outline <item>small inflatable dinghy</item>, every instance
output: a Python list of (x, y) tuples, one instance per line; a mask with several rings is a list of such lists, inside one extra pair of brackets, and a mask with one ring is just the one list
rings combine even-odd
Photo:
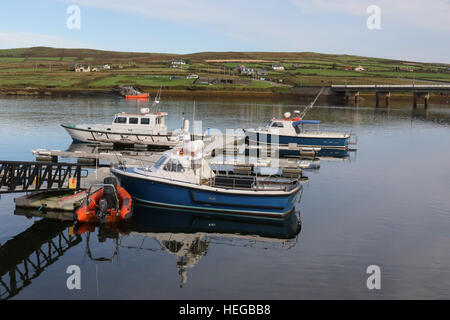
[(131, 218), (133, 211), (133, 202), (129, 193), (123, 188), (118, 185), (116, 178), (110, 177), (104, 179), (104, 184), (93, 185), (90, 187), (86, 197), (81, 206), (75, 211), (74, 218), (80, 222), (104, 222), (108, 223), (117, 222), (128, 220)]

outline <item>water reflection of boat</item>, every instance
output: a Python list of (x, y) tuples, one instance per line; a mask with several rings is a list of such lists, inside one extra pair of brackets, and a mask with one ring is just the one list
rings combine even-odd
[(233, 217), (223, 216), (218, 216), (214, 214), (209, 215), (202, 212), (194, 212), (176, 211), (151, 207), (143, 205), (136, 205), (135, 210), (135, 215), (131, 222), (131, 230), (135, 232), (172, 233), (207, 233), (239, 235), (250, 235), (253, 237), (283, 239), (291, 239), (296, 237), (300, 230), (300, 218), (297, 214), (293, 214), (283, 220), (256, 221), (252, 219), (241, 218), (237, 219)]
[[(64, 213), (48, 212), (45, 215), (36, 211), (16, 210), (15, 214), (30, 217), (46, 217), (50, 218), (37, 221), (34, 225), (0, 247), (0, 289), (0, 299), (7, 299), (16, 295), (46, 268), (55, 261), (70, 248), (82, 242), (82, 236), (86, 238), (86, 255), (97, 264), (99, 262), (113, 262), (119, 256), (119, 250), (139, 250), (145, 252), (158, 252), (167, 253), (177, 258), (176, 266), (181, 279), (181, 285), (187, 283), (187, 269), (195, 267), (208, 252), (217, 246), (240, 246), (255, 250), (259, 249), (287, 250), (296, 245), (301, 228), (300, 214), (293, 214), (282, 220), (273, 220), (235, 219), (227, 216), (207, 215), (202, 212), (181, 212), (164, 209), (157, 209), (137, 204), (132, 220), (126, 223), (114, 224), (101, 224), (77, 223), (73, 229), (73, 221), (67, 221)], [(115, 250), (103, 256), (93, 255), (90, 240), (94, 234), (98, 238), (98, 243), (113, 242)]]
[[(120, 232), (119, 249), (140, 250), (147, 252), (164, 252), (178, 257), (176, 264), (181, 280), (181, 286), (187, 282), (187, 270), (196, 266), (200, 261), (214, 245), (244, 246), (250, 248), (259, 248), (281, 250), (294, 247), (301, 228), (300, 218), (299, 214), (293, 214), (283, 220), (275, 221), (258, 222), (242, 219), (238, 220), (214, 215), (208, 216), (203, 213), (178, 212), (165, 209), (157, 209), (137, 204), (133, 218), (129, 224), (96, 226), (91, 224), (77, 224), (76, 229), (78, 234), (83, 234), (87, 232), (93, 232), (97, 227), (97, 234), (101, 243), (107, 238), (115, 242)], [(111, 261), (107, 258), (102, 261)]]
[(153, 251), (158, 248), (151, 247), (146, 239), (153, 239), (157, 241), (161, 250), (177, 257), (176, 265), (181, 279), (181, 286), (187, 282), (187, 269), (195, 267), (211, 248), (212, 245), (225, 245), (236, 246), (272, 248), (278, 250), (290, 248), (295, 245), (301, 228), (300, 215), (293, 214), (283, 220), (259, 222), (242, 219), (238, 220), (214, 215), (209, 216), (202, 213), (191, 213), (171, 211), (163, 209), (155, 209), (144, 206), (137, 206), (135, 215), (131, 223), (131, 235), (134, 239), (128, 243), (122, 242), (122, 247)]

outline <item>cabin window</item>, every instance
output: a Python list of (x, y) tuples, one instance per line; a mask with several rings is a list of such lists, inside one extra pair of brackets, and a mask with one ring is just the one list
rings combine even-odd
[(284, 127), (282, 123), (278, 122), (273, 122), (271, 126), (272, 127), (282, 128)]
[(114, 122), (117, 123), (122, 124), (126, 124), (127, 120), (127, 118), (125, 117), (117, 117)]
[(144, 125), (149, 125), (150, 123), (150, 119), (148, 118), (141, 118), (141, 124)]
[(175, 159), (171, 159), (169, 162), (168, 161), (164, 167), (165, 172), (166, 171), (175, 172), (184, 172), (184, 168), (181, 163), (177, 160)]
[(161, 122), (161, 118), (157, 117), (156, 120), (156, 124), (160, 124)]
[(138, 124), (139, 119), (137, 118), (129, 118), (129, 124)]
[(163, 156), (154, 164), (153, 168), (155, 171), (159, 169), (165, 162), (167, 160), (167, 156)]

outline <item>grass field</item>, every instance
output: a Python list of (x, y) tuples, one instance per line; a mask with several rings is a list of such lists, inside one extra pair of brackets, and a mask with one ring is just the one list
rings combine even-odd
[(113, 75), (102, 78), (89, 83), (89, 87), (103, 87), (126, 86), (131, 85), (135, 86), (146, 87), (161, 87), (159, 86), (168, 87), (179, 86), (181, 87), (186, 86), (191, 86), (194, 80), (190, 79), (187, 79), (184, 77), (180, 79), (172, 79), (168, 76), (163, 76), (129, 75)]
[[(285, 90), (289, 87), (304, 86), (321, 86), (335, 84), (407, 84), (431, 81), (442, 83), (450, 83), (450, 65), (441, 63), (426, 63), (344, 55), (335, 55), (306, 52), (301, 53), (265, 52), (206, 52), (181, 55), (172, 54), (117, 52), (83, 49), (65, 49), (37, 47), (0, 50), (0, 87), (22, 89), (28, 87), (46, 88), (51, 87), (86, 89), (109, 89), (119, 86), (134, 86), (142, 88), (196, 88), (215, 90), (259, 90), (264, 91)], [(192, 79), (185, 78), (191, 74), (211, 79), (243, 79), (252, 80), (245, 84), (231, 85), (227, 84), (208, 85), (198, 84)], [(72, 70), (76, 64), (85, 64), (99, 68), (104, 64), (110, 64), (113, 69), (87, 73), (76, 73)], [(263, 69), (268, 71), (268, 75), (251, 77), (237, 74), (236, 67), (241, 64), (256, 70)], [(187, 64), (180, 68), (170, 67), (172, 59), (185, 59)], [(286, 71), (274, 71), (271, 66), (276, 63), (285, 65)], [(360, 72), (344, 69), (349, 67), (354, 68), (361, 65), (366, 71)], [(263, 76), (266, 81), (254, 80)], [(272, 83), (284, 84), (277, 86)]]

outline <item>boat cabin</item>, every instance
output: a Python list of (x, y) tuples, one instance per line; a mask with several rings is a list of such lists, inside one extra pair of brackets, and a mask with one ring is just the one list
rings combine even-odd
[(167, 128), (165, 122), (165, 118), (168, 114), (165, 112), (161, 112), (157, 113), (133, 114), (120, 113), (116, 115), (113, 121), (112, 125), (120, 127), (124, 126), (129, 127), (140, 130), (147, 130), (151, 128), (158, 132), (162, 134), (166, 134)]
[(203, 157), (203, 151), (204, 145), (202, 141), (185, 141), (183, 145), (167, 151), (150, 167), (143, 169), (135, 169), (136, 172), (142, 173), (166, 179), (180, 181), (184, 181), (195, 184), (201, 184), (214, 177), (214, 173)]
[(267, 126), (267, 130), (270, 132), (276, 133), (280, 135), (290, 135), (290, 136), (298, 134), (305, 131), (304, 125), (320, 125), (321, 121), (315, 120), (308, 120), (286, 119), (272, 119)]

